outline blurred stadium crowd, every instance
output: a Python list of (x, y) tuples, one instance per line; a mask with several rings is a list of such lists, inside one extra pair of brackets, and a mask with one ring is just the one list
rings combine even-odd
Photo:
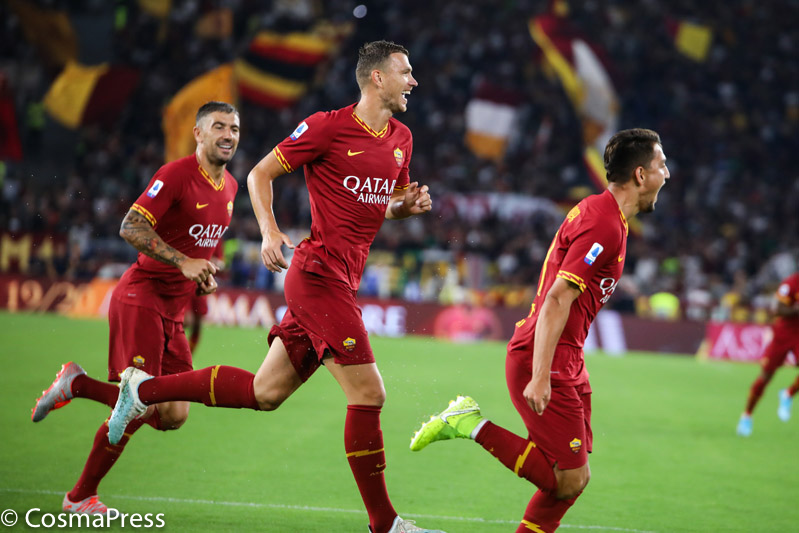
[[(191, 79), (236, 56), (256, 28), (297, 28), (316, 18), (354, 23), (354, 31), (317, 75), (312, 89), (292, 108), (277, 110), (241, 101), (242, 141), (230, 169), (242, 185), (226, 247), (227, 284), (277, 290), (282, 284), (258, 264), (260, 238), (244, 185), (250, 168), (312, 112), (346, 106), (359, 98), (353, 74), (358, 47), (367, 40), (388, 39), (407, 45), (419, 86), (410, 97), (408, 112), (398, 117), (415, 134), (410, 177), (430, 186), (435, 208), (428, 216), (384, 226), (376, 240), (362, 286), (364, 295), (512, 306), (528, 306), (550, 238), (569, 205), (592, 190), (582, 159), (582, 125), (559, 81), (540, 67), (540, 52), (528, 30), (528, 19), (551, 8), (546, 1), (520, 0), (463, 2), (453, 0), (365, 1), (366, 17), (354, 17), (355, 1), (285, 2), (173, 0), (166, 18), (152, 16), (135, 1), (38, 1), (38, 5), (65, 9), (109, 44), (101, 59), (134, 66), (142, 71), (138, 87), (113, 127), (89, 126), (70, 131), (51, 123), (41, 104), (55, 74), (24, 36), (19, 19), (7, 3), (0, 4), (1, 87), (16, 109), (24, 158), (2, 164), (1, 232), (41, 232), (66, 236), (50, 257), (34, 265), (34, 273), (89, 279), (108, 263), (130, 262), (135, 254), (117, 235), (120, 220), (163, 160), (162, 108)], [(763, 310), (777, 282), (796, 268), (799, 234), (796, 200), (799, 196), (799, 61), (799, 5), (794, 1), (590, 0), (571, 4), (568, 18), (592, 41), (606, 49), (619, 99), (618, 127), (648, 127), (660, 132), (673, 177), (662, 190), (655, 214), (642, 216), (640, 230), (631, 238), (623, 287), (609, 303), (617, 309), (651, 312), (652, 294), (678, 296), (681, 313), (692, 318), (751, 318), (751, 310)], [(475, 155), (465, 146), (465, 109), (478, 86), (486, 81), (517, 96), (518, 118), (503, 157), (489, 160)], [(298, 240), (308, 231), (310, 212), (302, 174), (297, 172), (277, 180), (275, 207), (279, 223)], [(711, 46), (699, 61), (678, 52), (668, 23), (688, 19), (712, 30)], [(228, 8), (233, 15), (230, 34), (209, 38), (197, 35), (195, 22), (206, 10)], [(485, 200), (498, 193), (509, 194), (499, 201)]]

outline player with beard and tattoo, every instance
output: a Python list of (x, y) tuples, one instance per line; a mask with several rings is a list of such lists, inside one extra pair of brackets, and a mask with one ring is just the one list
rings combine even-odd
[[(119, 381), (126, 367), (134, 367), (153, 375), (169, 375), (193, 370), (191, 352), (183, 328), (184, 311), (194, 294), (210, 294), (218, 288), (214, 276), (217, 270), (211, 258), (230, 222), (238, 183), (225, 168), (237, 150), (240, 133), (239, 114), (231, 104), (210, 101), (197, 111), (194, 132), (197, 148), (194, 154), (164, 165), (156, 172), (145, 190), (132, 206), (121, 224), (120, 235), (139, 251), (137, 261), (126, 271), (113, 291), (109, 308), (110, 331), (108, 373), (108, 381)], [(106, 514), (107, 508), (97, 497), (98, 485), (116, 462), (133, 433), (146, 423), (159, 430), (177, 429), (186, 421), (189, 409), (188, 402), (174, 401), (154, 406), (124, 427), (124, 437), (114, 442), (109, 442), (107, 421), (100, 426), (82, 474), (73, 489), (64, 496), (63, 507), (64, 511), (93, 514)], [(88, 398), (114, 407), (120, 390), (115, 385), (89, 378), (79, 365), (71, 362), (64, 365), (53, 383), (36, 402), (32, 416), (34, 423), (44, 419), (51, 410), (65, 406), (72, 398)]]

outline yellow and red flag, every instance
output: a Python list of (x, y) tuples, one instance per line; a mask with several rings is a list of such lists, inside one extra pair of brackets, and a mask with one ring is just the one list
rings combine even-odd
[(234, 62), (234, 70), (238, 91), (242, 98), (270, 108), (279, 109), (291, 106), (306, 94), (316, 76), (318, 68), (337, 52), (339, 45), (352, 31), (352, 24), (336, 25), (323, 22), (306, 31), (295, 31), (283, 32), (276, 30), (263, 30), (257, 33), (250, 43), (246, 51)]
[(598, 190), (605, 190), (607, 183), (603, 161), (604, 147), (617, 128), (619, 112), (619, 100), (611, 73), (612, 68), (606, 54), (602, 48), (588, 39), (565, 18), (566, 9), (555, 9), (564, 6), (564, 1), (555, 2), (550, 12), (529, 20), (530, 35), (542, 51), (541, 59), (544, 69), (557, 77), (571, 101), (582, 124), (583, 138), (583, 158), (592, 181)]
[(110, 128), (118, 117), (138, 83), (140, 75), (138, 70), (127, 66), (103, 64), (89, 66), (70, 61), (52, 83), (44, 99), (44, 106), (49, 115), (64, 126), (72, 129), (89, 124), (101, 124)]
[(188, 155), (194, 151), (196, 147), (193, 131), (197, 110), (204, 104), (210, 101), (220, 101), (235, 104), (236, 100), (233, 78), (233, 67), (231, 63), (226, 63), (197, 77), (186, 85), (170, 100), (164, 111), (162, 124), (165, 140), (165, 161), (169, 162)]

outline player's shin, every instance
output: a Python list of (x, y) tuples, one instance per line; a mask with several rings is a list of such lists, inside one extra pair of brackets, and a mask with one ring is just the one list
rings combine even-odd
[(84, 374), (76, 377), (71, 384), (71, 391), (74, 398), (87, 398), (106, 405), (113, 408), (117, 400), (119, 390), (115, 384), (99, 381)]
[(146, 421), (138, 419), (131, 422), (125, 430), (124, 436), (117, 445), (110, 444), (108, 440), (108, 429), (106, 421), (102, 424), (96, 433), (92, 448), (80, 477), (73, 488), (68, 494), (69, 499), (74, 502), (78, 502), (84, 499), (97, 494), (99, 484), (116, 462), (130, 438)]
[(388, 496), (383, 473), (386, 463), (379, 417), (381, 408), (377, 406), (348, 405), (344, 435), (346, 456), (369, 516), (371, 528), (376, 533), (388, 532), (397, 514), (392, 505)]
[(788, 389), (788, 393), (791, 398), (793, 398), (799, 391), (799, 376), (797, 376), (797, 377)]
[(219, 365), (195, 371), (157, 377), (141, 382), (138, 391), (138, 397), (141, 402), (148, 405), (169, 401), (188, 401), (216, 407), (259, 409), (253, 390), (254, 374), (245, 370), (229, 366)]
[(764, 380), (763, 376), (758, 376), (751, 386), (750, 389), (745, 409), (745, 413), (752, 415), (751, 414), (761, 398), (770, 378)]
[(552, 492), (547, 492), (538, 490), (529, 503), (524, 514), (524, 518), (517, 529), (515, 533), (528, 533), (532, 532), (541, 533), (552, 533), (557, 530), (563, 517), (568, 510), (574, 503), (579, 495), (569, 500), (565, 500), (557, 499)]
[(517, 475), (526, 479), (543, 491), (554, 491), (558, 485), (552, 466), (543, 454), (532, 441), (522, 438), (491, 422), (487, 422), (480, 431), (475, 440), (504, 465)]

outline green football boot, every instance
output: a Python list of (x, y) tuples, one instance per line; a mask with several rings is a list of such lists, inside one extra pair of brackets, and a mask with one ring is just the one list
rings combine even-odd
[(416, 432), (411, 441), (410, 447), (411, 451), (420, 451), (432, 442), (457, 438), (465, 438), (470, 439), (473, 431), (483, 419), (477, 402), (469, 396), (458, 396), (455, 400), (451, 401), (446, 409), (440, 413), (431, 417), (429, 421), (423, 424), (421, 428)]

